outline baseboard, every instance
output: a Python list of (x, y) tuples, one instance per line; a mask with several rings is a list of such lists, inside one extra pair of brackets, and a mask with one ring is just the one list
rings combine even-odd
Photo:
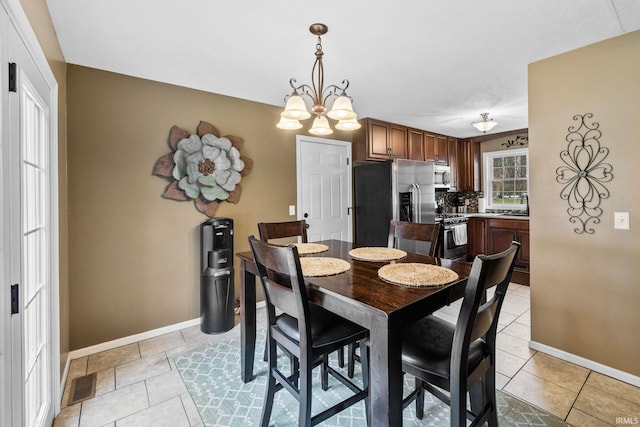
[(629, 384), (640, 387), (640, 377), (619, 370), (562, 350), (552, 347), (533, 341), (529, 341), (529, 347), (534, 350), (553, 356), (566, 361), (586, 368)]
[(194, 319), (155, 329), (106, 342), (83, 348), (71, 351), (69, 354), (69, 359), (75, 359), (126, 345), (172, 332), (189, 327), (195, 326), (200, 324), (200, 318)]
[[(194, 319), (174, 324), (133, 335), (75, 350), (69, 352), (66, 365), (64, 379), (68, 372), (68, 368), (71, 360), (119, 347), (172, 332), (189, 327), (195, 326), (200, 324), (200, 318)], [(265, 300), (256, 303), (256, 308), (261, 308), (266, 306)]]

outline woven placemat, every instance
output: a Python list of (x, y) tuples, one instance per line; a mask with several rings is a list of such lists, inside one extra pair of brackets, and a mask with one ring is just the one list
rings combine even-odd
[(454, 281), (459, 277), (457, 273), (449, 269), (435, 265), (418, 263), (397, 263), (395, 264), (389, 264), (382, 267), (378, 270), (378, 274), (381, 279), (390, 283), (402, 285), (410, 287), (428, 287), (441, 286)]
[(306, 277), (318, 277), (336, 275), (347, 271), (352, 267), (349, 263), (341, 259), (326, 257), (301, 257), (300, 261), (303, 274)]
[(352, 249), (348, 254), (353, 258), (359, 260), (379, 262), (384, 261), (390, 261), (403, 258), (407, 256), (407, 252), (395, 248), (379, 247), (363, 247)]
[(297, 247), (299, 255), (303, 255), (314, 254), (320, 253), (328, 251), (329, 247), (325, 244), (313, 243), (296, 243), (295, 246)]

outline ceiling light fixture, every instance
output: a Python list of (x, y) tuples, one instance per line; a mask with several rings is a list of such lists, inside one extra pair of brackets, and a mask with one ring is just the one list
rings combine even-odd
[[(276, 126), (281, 129), (299, 129), (303, 125), (298, 121), (308, 119), (315, 113), (315, 118), (309, 132), (315, 135), (329, 135), (333, 132), (326, 117), (339, 121), (335, 126), (338, 130), (354, 130), (362, 127), (356, 120), (357, 116), (352, 107), (352, 99), (345, 93), (350, 81), (346, 80), (341, 81), (342, 86), (330, 85), (324, 88), (323, 49), (322, 51), (321, 36), (327, 33), (328, 28), (325, 24), (317, 23), (310, 26), (309, 31), (318, 37), (315, 54), (316, 58), (312, 70), (312, 87), (305, 83), (296, 87), (297, 82), (295, 78), (290, 79), (290, 84), (293, 89), (292, 94), (285, 97), (286, 105), (280, 120)], [(329, 112), (327, 106), (329, 100), (334, 102)], [(312, 107), (308, 109), (305, 99), (311, 102)]]
[(492, 118), (488, 118), (489, 113), (481, 113), (480, 116), (481, 116), (481, 120), (476, 122), (472, 122), (472, 126), (474, 126), (477, 130), (482, 132), (485, 133), (489, 131), (498, 124), (495, 120), (494, 122)]

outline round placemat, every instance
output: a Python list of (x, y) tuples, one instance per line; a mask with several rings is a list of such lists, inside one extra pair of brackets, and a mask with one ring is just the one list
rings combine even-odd
[(326, 257), (301, 257), (300, 261), (303, 274), (306, 277), (318, 277), (336, 275), (347, 271), (352, 267), (349, 263), (341, 259)]
[(435, 265), (418, 263), (397, 263), (385, 265), (378, 270), (378, 274), (381, 279), (393, 284), (403, 285), (410, 287), (426, 287), (441, 286), (454, 281), (459, 277), (457, 273), (449, 269)]
[(297, 247), (299, 255), (304, 255), (320, 253), (328, 251), (329, 247), (325, 244), (313, 243), (296, 243), (295, 246)]
[(379, 262), (384, 261), (390, 261), (403, 258), (407, 256), (407, 252), (395, 248), (379, 247), (363, 247), (352, 249), (348, 254), (353, 258), (358, 260)]

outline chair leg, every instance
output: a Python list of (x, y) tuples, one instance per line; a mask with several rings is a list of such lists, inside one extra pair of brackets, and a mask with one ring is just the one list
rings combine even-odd
[(450, 423), (451, 427), (466, 426), (467, 414), (466, 406), (467, 394), (463, 387), (453, 387), (458, 389), (456, 390), (451, 389), (450, 398)]
[(344, 347), (342, 347), (337, 351), (338, 361), (338, 365), (340, 368), (344, 368), (345, 364), (344, 353)]
[(347, 362), (348, 368), (348, 377), (353, 379), (354, 375), (356, 352), (355, 354), (356, 349), (359, 345), (359, 343), (353, 343), (348, 345), (348, 358)]
[(329, 355), (323, 355), (322, 357), (321, 368), (321, 383), (322, 389), (323, 391), (327, 391), (329, 387), (328, 386), (328, 371)]
[(298, 426), (311, 427), (311, 408), (312, 394), (311, 390), (312, 386), (312, 371), (313, 363), (305, 355), (301, 355), (300, 366), (300, 375), (299, 382), (300, 380), (299, 392), (299, 417)]
[(268, 378), (267, 385), (261, 418), (261, 427), (268, 427), (272, 410), (274, 400), (276, 385), (276, 381), (273, 372), (277, 364), (277, 358), (276, 354), (275, 343), (266, 346), (269, 351)]
[(497, 401), (496, 397), (495, 376), (495, 371), (490, 370), (485, 376), (482, 381), (484, 385), (485, 395), (485, 404), (491, 405), (491, 412), (487, 421), (489, 426), (490, 427), (498, 427), (498, 420)]
[(416, 402), (416, 418), (423, 419), (424, 415), (424, 393), (425, 393), (422, 380), (416, 377), (415, 380), (416, 398), (415, 396)]

